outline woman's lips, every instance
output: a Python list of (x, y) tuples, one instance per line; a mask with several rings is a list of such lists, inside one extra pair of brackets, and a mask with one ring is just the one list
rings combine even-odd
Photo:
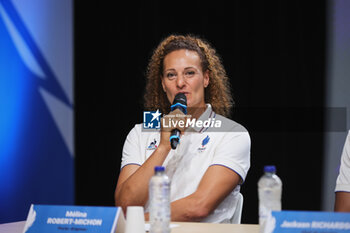
[(186, 96), (189, 95), (189, 92), (180, 92), (178, 93), (182, 93), (186, 95)]

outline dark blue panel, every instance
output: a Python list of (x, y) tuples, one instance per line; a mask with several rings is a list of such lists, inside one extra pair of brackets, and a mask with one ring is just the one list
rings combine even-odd
[(45, 74), (45, 79), (37, 77), (26, 65), (16, 47), (3, 18), (0, 17), (0, 146), (0, 223), (22, 220), (26, 218), (31, 203), (42, 204), (74, 204), (74, 161), (50, 112), (39, 90), (40, 88), (45, 90), (64, 104), (72, 108), (50, 67), (35, 44), (21, 19), (10, 1), (2, 1), (1, 5), (31, 52)]

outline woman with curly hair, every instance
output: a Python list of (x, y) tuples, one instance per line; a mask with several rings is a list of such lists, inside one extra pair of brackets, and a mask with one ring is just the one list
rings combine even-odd
[[(204, 39), (191, 35), (170, 35), (163, 40), (154, 51), (147, 69), (147, 82), (144, 98), (146, 111), (152, 111), (159, 110), (163, 113), (169, 113), (162, 118), (161, 130), (150, 131), (143, 128), (142, 124), (136, 124), (127, 137), (123, 149), (121, 169), (115, 193), (116, 206), (122, 206), (125, 211), (127, 206), (144, 206), (146, 214), (149, 208), (148, 193), (148, 184), (156, 166), (165, 166), (167, 174), (171, 180), (171, 221), (230, 222), (236, 209), (240, 187), (246, 176), (250, 166), (250, 138), (246, 128), (228, 118), (233, 104), (228, 78), (219, 57), (213, 47)], [(175, 96), (180, 93), (185, 94), (187, 101), (187, 116), (178, 110), (170, 111)], [(171, 131), (176, 128), (181, 130), (181, 140), (176, 149), (172, 149), (169, 142)], [(179, 121), (188, 122), (181, 128), (177, 126)], [(165, 122), (176, 122), (167, 126)]]

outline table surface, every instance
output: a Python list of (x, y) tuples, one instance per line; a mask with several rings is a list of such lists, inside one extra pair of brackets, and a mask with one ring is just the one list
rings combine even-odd
[[(259, 225), (255, 224), (221, 224), (205, 223), (183, 222), (173, 222), (171, 223), (178, 226), (171, 229), (171, 233), (213, 233), (211, 232), (218, 233), (259, 233)], [(4, 224), (0, 224), (0, 233), (22, 233), (26, 221), (20, 221), (18, 222), (8, 223)]]
[(172, 222), (172, 224), (180, 225), (178, 226), (180, 227), (175, 227), (171, 229), (171, 233), (259, 233), (259, 225), (255, 224), (223, 224), (205, 223), (183, 222)]

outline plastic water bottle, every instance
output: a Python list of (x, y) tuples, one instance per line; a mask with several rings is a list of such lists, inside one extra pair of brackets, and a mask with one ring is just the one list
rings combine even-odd
[(161, 166), (156, 166), (154, 169), (155, 173), (150, 180), (149, 187), (150, 209), (150, 233), (170, 233), (170, 223), (171, 219), (170, 210), (170, 181), (169, 177), (165, 173), (165, 168)]
[(264, 166), (264, 175), (259, 179), (258, 184), (259, 208), (259, 218), (260, 232), (263, 232), (265, 228), (266, 220), (271, 211), (281, 211), (282, 182), (281, 180), (276, 174), (276, 167), (272, 165), (270, 166)]

